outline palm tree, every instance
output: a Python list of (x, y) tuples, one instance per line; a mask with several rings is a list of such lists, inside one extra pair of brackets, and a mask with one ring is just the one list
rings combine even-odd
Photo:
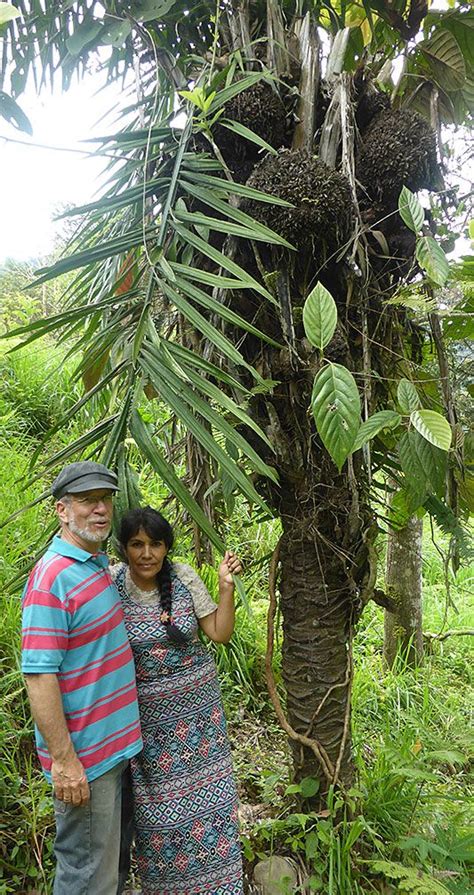
[[(216, 506), (238, 491), (263, 513), (280, 516), (283, 534), (272, 567), (279, 565), (279, 591), (283, 622), (283, 678), (296, 777), (319, 777), (323, 793), (330, 782), (351, 782), (350, 734), (351, 643), (355, 624), (366, 601), (376, 593), (373, 543), (378, 528), (368, 499), (375, 469), (395, 471), (405, 488), (407, 514), (440, 495), (429, 469), (445, 462), (450, 440), (432, 408), (420, 411), (420, 399), (411, 379), (419, 361), (420, 331), (409, 322), (404, 304), (387, 301), (422, 268), (433, 285), (445, 280), (445, 257), (430, 233), (414, 191), (442, 189), (435, 134), (444, 122), (466, 120), (472, 95), (472, 9), (464, 2), (445, 13), (428, 12), (428, 2), (318, 2), (314, 0), (217, 0), (210, 15), (209, 3), (178, 0), (86, 0), (63, 4), (16, 1), (20, 16), (11, 15), (3, 67), (12, 88), (2, 107), (12, 124), (26, 126), (17, 101), (32, 70), (40, 87), (61, 74), (64, 88), (95, 59), (112, 79), (133, 72), (135, 91), (114, 133), (92, 138), (107, 162), (108, 179), (100, 200), (70, 212), (79, 219), (78, 234), (67, 255), (37, 276), (38, 284), (67, 271), (75, 271), (60, 314), (15, 332), (29, 341), (49, 331), (73, 342), (87, 391), (63, 422), (87, 402), (94, 409), (96, 424), (79, 440), (49, 459), (46, 469), (81, 451), (117, 463), (125, 495), (135, 499), (127, 452), (129, 436), (193, 517), (198, 528), (220, 549)], [(166, 405), (177, 432), (186, 435), (188, 477), (180, 478), (146, 407), (146, 400)], [(422, 483), (413, 491), (413, 452), (423, 450), (430, 457)], [(396, 85), (390, 74), (394, 60), (403, 66)], [(409, 441), (396, 459), (399, 433)], [(404, 376), (398, 399), (392, 383)], [(276, 700), (268, 657), (269, 684)]]

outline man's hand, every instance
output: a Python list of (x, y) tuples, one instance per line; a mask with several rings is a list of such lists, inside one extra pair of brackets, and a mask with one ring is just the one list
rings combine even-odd
[(73, 746), (64, 713), (62, 698), (56, 673), (25, 674), (25, 676), (33, 717), (46, 743), (52, 759), (52, 779), (55, 794), (58, 799), (76, 805), (83, 805), (90, 800), (90, 792), (83, 765), (78, 758)]
[(53, 759), (51, 771), (55, 795), (57, 799), (77, 806), (86, 804), (90, 798), (90, 792), (89, 787), (83, 766), (71, 746), (66, 756), (60, 759)]

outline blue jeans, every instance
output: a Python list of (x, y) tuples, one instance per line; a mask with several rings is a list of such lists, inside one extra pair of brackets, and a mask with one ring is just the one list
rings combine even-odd
[(126, 762), (121, 761), (109, 771), (90, 783), (90, 800), (85, 806), (76, 806), (54, 799), (56, 826), (56, 836), (54, 848), (57, 864), (53, 895), (115, 895), (117, 889), (120, 836), (121, 798), (121, 781)]

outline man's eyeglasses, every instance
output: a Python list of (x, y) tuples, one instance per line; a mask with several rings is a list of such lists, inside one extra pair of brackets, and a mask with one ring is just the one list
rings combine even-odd
[(92, 508), (102, 502), (108, 505), (112, 505), (113, 499), (113, 494), (109, 492), (102, 495), (85, 495), (79, 496), (73, 495), (74, 501), (84, 506)]

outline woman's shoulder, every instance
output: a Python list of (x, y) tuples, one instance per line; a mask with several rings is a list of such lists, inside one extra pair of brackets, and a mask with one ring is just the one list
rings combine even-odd
[(175, 574), (184, 584), (189, 585), (194, 584), (201, 581), (198, 574), (189, 564), (183, 562), (171, 561), (171, 567)]
[(116, 581), (119, 575), (124, 569), (126, 567), (124, 562), (113, 561), (109, 565), (109, 572), (113, 580)]
[(195, 614), (199, 618), (203, 617), (215, 611), (217, 607), (209, 593), (204, 583), (197, 572), (187, 563), (173, 562), (172, 566), (176, 575), (187, 588), (192, 596)]

